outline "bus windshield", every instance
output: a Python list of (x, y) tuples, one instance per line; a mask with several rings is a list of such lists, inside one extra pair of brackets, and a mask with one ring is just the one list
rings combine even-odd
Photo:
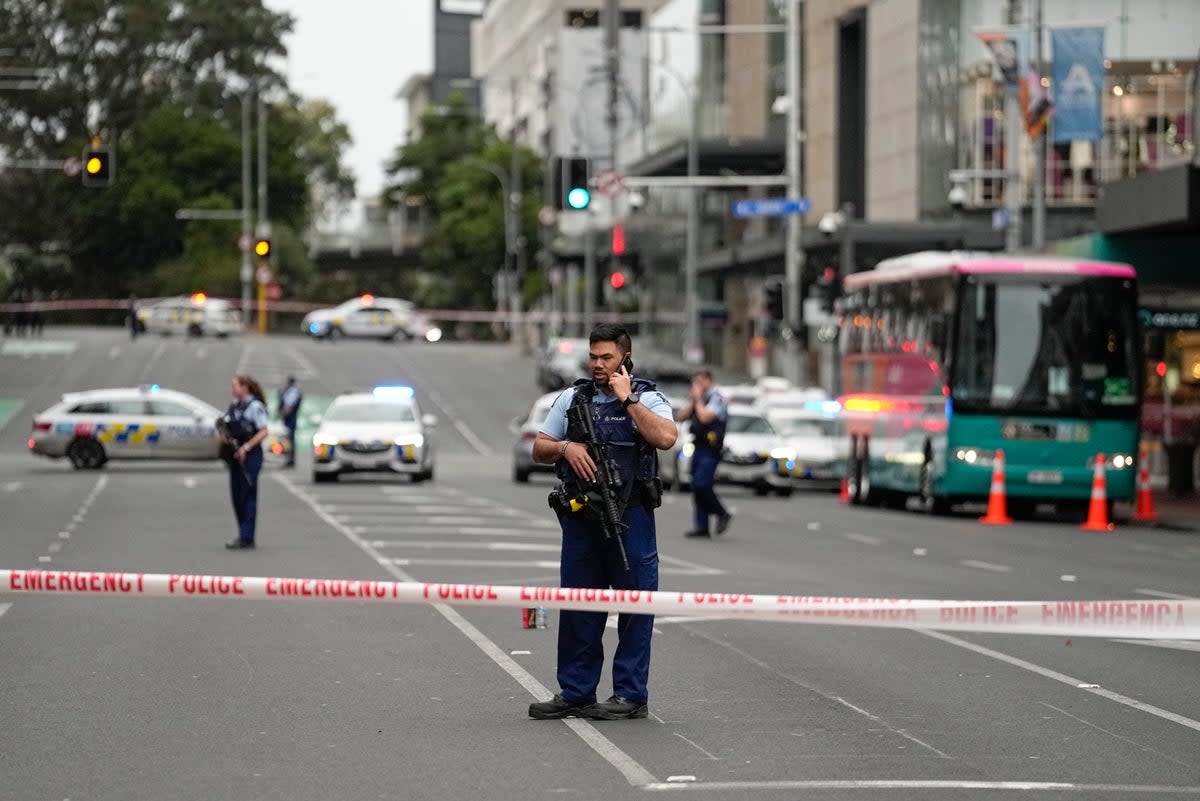
[(954, 409), (964, 411), (1039, 414), (1062, 416), (1131, 417), (1138, 415), (1139, 375), (1137, 360), (1136, 294), (1132, 280), (1089, 276), (970, 275), (964, 279), (959, 297), (958, 326), (951, 384)]

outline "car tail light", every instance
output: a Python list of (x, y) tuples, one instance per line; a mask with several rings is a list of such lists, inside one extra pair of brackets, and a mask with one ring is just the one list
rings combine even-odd
[(36, 444), (35, 440), (31, 439), (30, 438), (27, 442), (27, 446), (30, 450), (34, 448)]
[(35, 420), (33, 423), (33, 431), (50, 431), (52, 426), (50, 422), (39, 421)]

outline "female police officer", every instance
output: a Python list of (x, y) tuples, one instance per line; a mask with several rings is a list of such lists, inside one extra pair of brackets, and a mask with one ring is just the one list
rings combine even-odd
[(258, 478), (263, 462), (263, 452), (261, 444), (268, 434), (268, 414), (262, 388), (256, 380), (247, 375), (236, 375), (231, 382), (231, 393), (234, 399), (222, 421), (222, 432), (225, 439), (232, 500), (240, 536), (225, 544), (228, 549), (254, 549), (255, 535)]
[[(658, 586), (658, 560), (653, 509), (658, 506), (657, 453), (672, 446), (678, 434), (669, 403), (649, 382), (632, 378), (631, 340), (624, 327), (604, 323), (591, 331), (589, 363), (593, 379), (580, 381), (559, 395), (533, 445), (533, 460), (554, 465), (561, 482), (558, 498), (593, 497), (598, 468), (585, 445), (568, 438), (568, 411), (574, 403), (587, 404), (598, 441), (606, 444), (612, 465), (620, 476), (624, 509), (620, 519), (628, 529), (619, 535), (629, 567), (623, 565), (615, 543), (605, 541), (596, 518), (594, 501), (575, 512), (569, 502), (556, 506), (563, 535), (560, 572), (562, 587), (656, 590)], [(575, 716), (596, 719), (644, 718), (647, 714), (647, 690), (653, 615), (620, 614), (618, 625), (618, 643), (613, 662), (613, 696), (598, 704), (595, 697), (603, 666), (602, 638), (608, 613), (562, 610), (559, 620), (557, 676), (561, 691), (549, 701), (530, 704), (529, 716), (539, 719), (557, 719)]]

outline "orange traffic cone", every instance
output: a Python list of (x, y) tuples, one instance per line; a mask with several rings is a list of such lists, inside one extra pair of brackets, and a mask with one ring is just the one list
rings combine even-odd
[(1148, 453), (1144, 445), (1139, 452), (1139, 467), (1135, 511), (1130, 520), (1137, 522), (1153, 522), (1158, 520), (1158, 516), (1154, 508), (1149, 476)]
[(842, 482), (838, 499), (842, 503), (849, 503), (849, 489), (848, 478), (844, 477)]
[(1013, 521), (1007, 514), (1006, 501), (1004, 455), (1002, 450), (998, 450), (995, 455), (993, 472), (986, 515), (980, 518), (979, 522), (989, 525), (1011, 525)]
[(1113, 530), (1113, 524), (1108, 520), (1107, 507), (1105, 468), (1105, 458), (1103, 454), (1098, 454), (1096, 459), (1088, 515), (1086, 520), (1080, 527), (1084, 530), (1108, 532)]

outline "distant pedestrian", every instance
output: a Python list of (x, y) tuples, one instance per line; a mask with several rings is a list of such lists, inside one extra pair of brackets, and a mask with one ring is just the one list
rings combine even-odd
[(299, 412), (303, 398), (303, 394), (297, 384), (294, 376), (288, 376), (286, 385), (280, 393), (278, 405), (278, 413), (288, 432), (288, 442), (287, 459), (284, 466), (288, 468), (294, 468), (296, 456), (296, 434)]
[[(30, 319), (31, 335), (39, 337), (43, 336), (44, 324), (44, 312), (39, 308), (34, 308), (30, 313)], [(34, 304), (41, 304), (45, 299), (45, 293), (39, 288), (34, 288), (31, 299)]]
[(727, 422), (727, 405), (724, 398), (715, 390), (712, 371), (701, 367), (693, 374), (690, 401), (677, 413), (676, 420), (689, 422), (693, 447), (690, 478), (693, 496), (695, 527), (684, 534), (690, 537), (710, 537), (710, 518), (716, 516), (716, 534), (724, 534), (733, 517), (722, 504), (714, 489), (716, 468), (721, 459)]
[(249, 375), (236, 375), (231, 382), (231, 393), (234, 400), (218, 425), (224, 441), (222, 454), (229, 466), (231, 495), (239, 536), (225, 545), (230, 549), (255, 549), (255, 538), (258, 478), (263, 464), (262, 442), (268, 435), (268, 413), (261, 385)]
[(139, 306), (138, 296), (134, 293), (131, 293), (128, 303), (128, 318), (131, 337), (131, 340), (135, 340), (140, 332), (140, 328), (141, 324), (138, 316)]

